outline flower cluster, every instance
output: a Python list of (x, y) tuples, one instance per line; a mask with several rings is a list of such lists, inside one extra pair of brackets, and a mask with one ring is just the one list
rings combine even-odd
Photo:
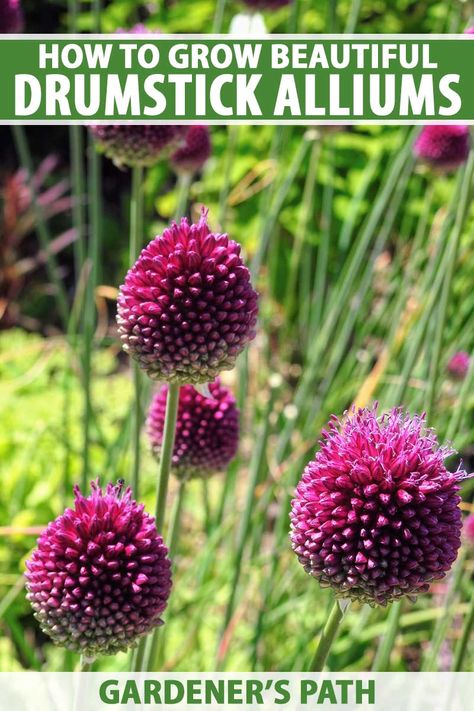
[(171, 164), (177, 173), (195, 173), (202, 169), (211, 154), (212, 147), (209, 129), (205, 126), (191, 126), (186, 133), (184, 144), (173, 153), (170, 159)]
[(469, 126), (459, 125), (430, 125), (424, 127), (417, 138), (414, 145), (414, 152), (416, 157), (424, 162), (441, 171), (446, 172), (454, 170), (464, 163), (468, 157), (471, 143)]
[(469, 370), (470, 364), (470, 357), (468, 353), (464, 351), (459, 351), (454, 354), (450, 359), (448, 363), (447, 368), (448, 372), (454, 377), (462, 381), (466, 376)]
[(292, 546), (304, 568), (325, 587), (332, 587), (338, 596), (375, 604), (384, 604), (405, 595), (413, 596), (428, 589), (431, 581), (442, 578), (451, 567), (460, 545), (461, 523), (459, 488), (460, 472), (450, 473), (443, 463), (450, 450), (439, 446), (435, 434), (430, 430), (425, 430), (423, 418), (406, 416), (398, 408), (379, 417), (375, 408), (352, 412), (342, 423), (335, 418), (330, 423), (315, 459), (309, 463), (297, 488), (291, 511)]
[(226, 235), (212, 233), (207, 223), (207, 213), (204, 209), (201, 218), (196, 224), (191, 224), (184, 218), (179, 223), (174, 223), (144, 249), (133, 267), (129, 271), (119, 292), (117, 321), (124, 348), (153, 379), (182, 384), (210, 383), (221, 371), (233, 368), (237, 356), (254, 336), (258, 310), (257, 295), (250, 283), (250, 274), (240, 258), (240, 246)]
[(144, 507), (133, 500), (130, 489), (123, 490), (122, 484), (115, 485), (109, 484), (104, 492), (93, 482), (91, 494), (86, 498), (76, 486), (74, 509), (68, 509), (47, 527), (40, 537), (36, 548), (27, 564), (26, 574), (28, 597), (43, 630), (58, 644), (92, 658), (100, 654), (113, 654), (131, 647), (138, 638), (162, 623), (161, 616), (166, 607), (171, 587), (171, 567), (166, 548), (157, 532), (153, 518), (144, 511)]
[[(172, 464), (173, 471), (181, 479), (200, 477), (207, 477), (226, 468), (237, 452), (239, 437), (239, 412), (236, 406), (236, 402), (231, 392), (217, 380), (209, 385), (209, 396), (202, 395), (192, 385), (185, 385), (180, 390), (177, 422)], [(156, 457), (160, 459), (163, 436), (168, 388), (164, 385), (153, 399), (148, 416), (147, 429), (152, 449)]]
[(99, 148), (118, 166), (122, 167), (151, 166), (163, 157), (167, 156), (180, 145), (185, 136), (186, 128), (181, 126), (163, 125), (148, 125), (127, 124), (123, 125), (99, 125), (91, 126), (91, 131)]
[(0, 33), (20, 33), (23, 29), (23, 23), (24, 21), (22, 8), (19, 0), (0, 0)]

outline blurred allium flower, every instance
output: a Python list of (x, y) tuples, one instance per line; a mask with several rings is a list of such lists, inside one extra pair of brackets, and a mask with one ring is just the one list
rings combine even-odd
[(199, 171), (204, 165), (211, 155), (212, 147), (209, 129), (205, 126), (191, 126), (186, 132), (184, 145), (177, 150), (171, 157), (171, 162), (176, 172), (194, 173)]
[(454, 354), (450, 359), (447, 366), (448, 372), (453, 376), (461, 380), (465, 378), (469, 370), (470, 364), (470, 357), (468, 353), (464, 351), (459, 351)]
[(264, 10), (266, 9), (271, 10), (275, 10), (280, 8), (291, 3), (291, 0), (243, 0), (244, 4), (253, 9), (258, 10)]
[(412, 596), (427, 590), (431, 581), (442, 578), (451, 567), (460, 545), (461, 517), (458, 491), (463, 472), (449, 473), (443, 461), (451, 453), (448, 448), (440, 447), (434, 431), (424, 429), (424, 419), (418, 416), (410, 417), (397, 409), (379, 417), (375, 408), (354, 411), (342, 422), (333, 417), (314, 460), (309, 463), (297, 488), (291, 511), (291, 538), (293, 548), (306, 571), (318, 580), (323, 587), (333, 587), (337, 596), (381, 605), (405, 595)]
[(133, 123), (124, 125), (93, 125), (90, 129), (99, 147), (116, 165), (132, 167), (137, 166), (151, 166), (164, 157), (168, 156), (170, 152), (177, 147), (184, 138), (186, 127), (167, 125), (138, 125)]
[(474, 34), (474, 26), (468, 28), (463, 32), (466, 34)]
[(68, 509), (46, 528), (38, 540), (38, 545), (27, 564), (26, 574), (28, 597), (44, 632), (58, 644), (92, 658), (99, 654), (114, 654), (133, 646), (137, 639), (162, 623), (160, 616), (166, 607), (171, 587), (171, 569), (166, 548), (155, 527), (154, 519), (144, 511), (144, 507), (133, 500), (129, 488), (122, 493), (122, 483), (116, 486), (109, 484), (104, 492), (93, 482), (91, 493), (86, 499), (76, 486), (74, 509)]
[(236, 357), (254, 337), (258, 310), (258, 297), (250, 282), (250, 274), (240, 258), (240, 245), (229, 239), (227, 235), (211, 233), (207, 223), (207, 212), (204, 208), (198, 224), (190, 224), (184, 217), (179, 224), (173, 223), (151, 242), (142, 252), (134, 266), (129, 270), (119, 294), (117, 320), (124, 348), (152, 378), (178, 384), (212, 382), (220, 372), (234, 367)]
[[(95, 125), (90, 127), (91, 132), (94, 137), (99, 148), (119, 167), (152, 166), (161, 159), (167, 156), (183, 142), (186, 132), (186, 127), (165, 125), (137, 125), (131, 122), (125, 125)], [(137, 24), (130, 30), (118, 29), (117, 34), (161, 34), (156, 30), (150, 30), (142, 24)]]
[(458, 125), (428, 125), (423, 128), (414, 144), (414, 153), (417, 158), (443, 171), (450, 171), (456, 169), (467, 160), (470, 148), (470, 126)]
[[(239, 412), (236, 406), (236, 402), (230, 390), (224, 387), (217, 380), (209, 386), (211, 397), (207, 397), (201, 394), (191, 385), (184, 385), (180, 391), (177, 423), (172, 465), (174, 473), (182, 480), (196, 477), (207, 477), (226, 468), (236, 454), (239, 440)], [(160, 459), (164, 426), (168, 386), (163, 386), (153, 399), (148, 416), (147, 429), (152, 449), (156, 457)]]
[(0, 0), (0, 33), (20, 33), (23, 29), (23, 11), (19, 0)]
[(474, 514), (469, 514), (466, 518), (464, 522), (463, 532), (466, 540), (471, 546), (474, 545)]

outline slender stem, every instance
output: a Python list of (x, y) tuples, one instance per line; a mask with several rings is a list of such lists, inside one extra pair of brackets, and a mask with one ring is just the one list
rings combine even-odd
[(399, 626), (401, 611), (401, 601), (397, 601), (393, 602), (387, 619), (386, 632), (381, 641), (376, 653), (371, 671), (389, 671), (390, 657), (395, 641)]
[(157, 527), (163, 531), (168, 487), (174, 443), (179, 400), (179, 385), (169, 383), (162, 445), (159, 471), (159, 475), (155, 517)]
[(339, 627), (344, 615), (344, 612), (338, 600), (336, 600), (333, 605), (332, 609), (323, 631), (310, 667), (310, 671), (321, 671), (324, 669), (325, 663), (330, 651), (331, 646), (336, 637)]
[[(139, 497), (140, 449), (140, 437), (142, 421), (142, 380), (139, 366), (135, 361), (132, 366), (133, 372), (134, 396), (132, 417), (131, 438), (132, 457), (130, 470), (132, 486), (135, 497)], [(139, 166), (132, 169), (132, 190), (131, 195), (129, 259), (132, 265), (137, 259), (143, 239), (143, 168)]]
[(175, 213), (175, 219), (178, 220), (187, 213), (187, 206), (192, 179), (193, 178), (192, 173), (186, 172), (179, 174), (177, 184), (177, 191), (178, 191), (176, 208)]
[(349, 14), (347, 18), (347, 22), (345, 28), (345, 34), (353, 34), (357, 26), (358, 21), (362, 4), (362, 0), (352, 0), (351, 4), (351, 8)]
[(225, 10), (227, 0), (217, 0), (216, 8), (214, 18), (212, 29), (212, 34), (218, 34), (222, 32), (222, 28)]
[(474, 592), (473, 592), (468, 613), (465, 619), (462, 632), (461, 637), (456, 647), (452, 671), (459, 672), (463, 670), (463, 664), (471, 634), (471, 632), (474, 626)]
[(172, 562), (177, 551), (179, 535), (181, 523), (181, 516), (185, 493), (186, 484), (186, 480), (181, 480), (179, 486), (173, 509), (169, 530), (167, 538), (168, 540), (169, 556)]
[(81, 656), (79, 672), (86, 672), (91, 671), (93, 662), (89, 661), (87, 661)]
[(34, 173), (33, 168), (33, 163), (26, 134), (23, 126), (19, 125), (12, 125), (12, 131), (17, 152), (20, 162), (26, 173), (26, 178), (31, 197), (32, 203), (36, 218), (38, 235), (41, 247), (46, 256), (46, 269), (50, 280), (55, 289), (59, 312), (64, 329), (67, 329), (69, 312), (67, 294), (64, 286), (57, 273), (57, 263), (55, 258), (50, 249), (50, 245), (52, 240), (43, 209), (39, 201), (37, 191), (34, 184), (33, 177)]

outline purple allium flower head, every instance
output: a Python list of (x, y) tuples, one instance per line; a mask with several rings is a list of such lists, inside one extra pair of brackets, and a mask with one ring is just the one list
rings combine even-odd
[[(90, 130), (100, 150), (118, 166), (134, 167), (139, 166), (147, 167), (153, 165), (161, 159), (167, 157), (183, 142), (186, 132), (186, 127), (169, 125), (137, 125), (132, 122), (124, 125), (91, 125)], [(117, 34), (160, 34), (157, 30), (150, 30), (142, 24), (138, 24), (129, 30), (118, 29)]]
[[(179, 479), (204, 478), (225, 469), (236, 455), (239, 441), (239, 411), (231, 391), (220, 384), (218, 379), (209, 385), (210, 396), (206, 396), (197, 391), (192, 385), (185, 385), (180, 390), (175, 440), (172, 462), (173, 471)], [(160, 460), (165, 417), (168, 386), (165, 385), (156, 393), (150, 408), (147, 423), (147, 430), (152, 449), (156, 457)]]
[(431, 581), (442, 578), (451, 567), (460, 545), (461, 522), (459, 480), (465, 475), (461, 472), (449, 473), (443, 461), (451, 453), (449, 449), (439, 446), (434, 431), (424, 429), (424, 417), (404, 415), (399, 408), (378, 417), (376, 407), (351, 412), (344, 421), (332, 418), (315, 459), (308, 464), (297, 488), (291, 511), (292, 546), (305, 570), (319, 581), (323, 587), (332, 587), (338, 596), (383, 605), (404, 595), (413, 596), (428, 589)]
[(179, 146), (184, 137), (186, 128), (182, 126), (164, 125), (148, 125), (127, 124), (123, 125), (96, 125), (89, 127), (99, 148), (119, 167), (150, 166), (162, 158), (167, 157), (172, 150)]
[(244, 4), (253, 9), (258, 10), (276, 10), (282, 7), (291, 3), (291, 0), (243, 0)]
[(474, 514), (469, 514), (464, 521), (464, 525), (463, 530), (464, 536), (469, 545), (474, 546)]
[(166, 607), (171, 587), (171, 565), (162, 539), (157, 532), (153, 518), (144, 511), (144, 507), (132, 499), (131, 490), (109, 484), (104, 493), (96, 483), (91, 483), (92, 492), (86, 499), (76, 486), (74, 509), (68, 509), (47, 527), (38, 540), (37, 546), (27, 564), (26, 574), (28, 597), (44, 632), (52, 638), (55, 643), (93, 658), (100, 654), (114, 654), (133, 646), (137, 639), (162, 623), (161, 616)]
[(0, 33), (20, 33), (23, 29), (23, 22), (24, 18), (20, 0), (0, 0)]
[(207, 211), (203, 208), (200, 220), (192, 225), (184, 217), (179, 224), (174, 222), (150, 243), (142, 252), (134, 266), (129, 271), (119, 292), (117, 321), (124, 348), (139, 364), (151, 378), (179, 384), (212, 382), (220, 372), (234, 367), (236, 357), (254, 337), (258, 310), (258, 297), (250, 282), (250, 274), (240, 256), (240, 245), (229, 239), (226, 234), (213, 234), (207, 223)]
[(470, 148), (470, 127), (463, 125), (428, 125), (423, 128), (416, 140), (414, 146), (414, 154), (419, 159), (442, 171), (448, 171), (455, 170), (467, 160)]
[(474, 34), (474, 26), (468, 28), (463, 32), (466, 34)]
[(204, 165), (211, 155), (212, 147), (209, 129), (205, 126), (191, 126), (186, 133), (184, 145), (177, 150), (171, 157), (171, 164), (177, 172), (193, 173), (199, 171)]
[(447, 366), (448, 372), (453, 376), (461, 380), (465, 378), (469, 370), (470, 364), (470, 357), (468, 353), (464, 351), (459, 351), (454, 354), (450, 359)]

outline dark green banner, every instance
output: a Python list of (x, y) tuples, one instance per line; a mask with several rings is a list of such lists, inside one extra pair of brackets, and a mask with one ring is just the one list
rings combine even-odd
[(187, 123), (280, 122), (322, 123), (447, 121), (465, 123), (474, 121), (474, 94), (472, 90), (472, 68), (474, 64), (474, 39), (472, 35), (443, 37), (417, 36), (274, 36), (263, 38), (164, 36), (119, 36), (1, 37), (0, 42), (1, 90), (0, 95), (0, 121), (4, 123), (19, 122), (110, 122), (127, 121)]

